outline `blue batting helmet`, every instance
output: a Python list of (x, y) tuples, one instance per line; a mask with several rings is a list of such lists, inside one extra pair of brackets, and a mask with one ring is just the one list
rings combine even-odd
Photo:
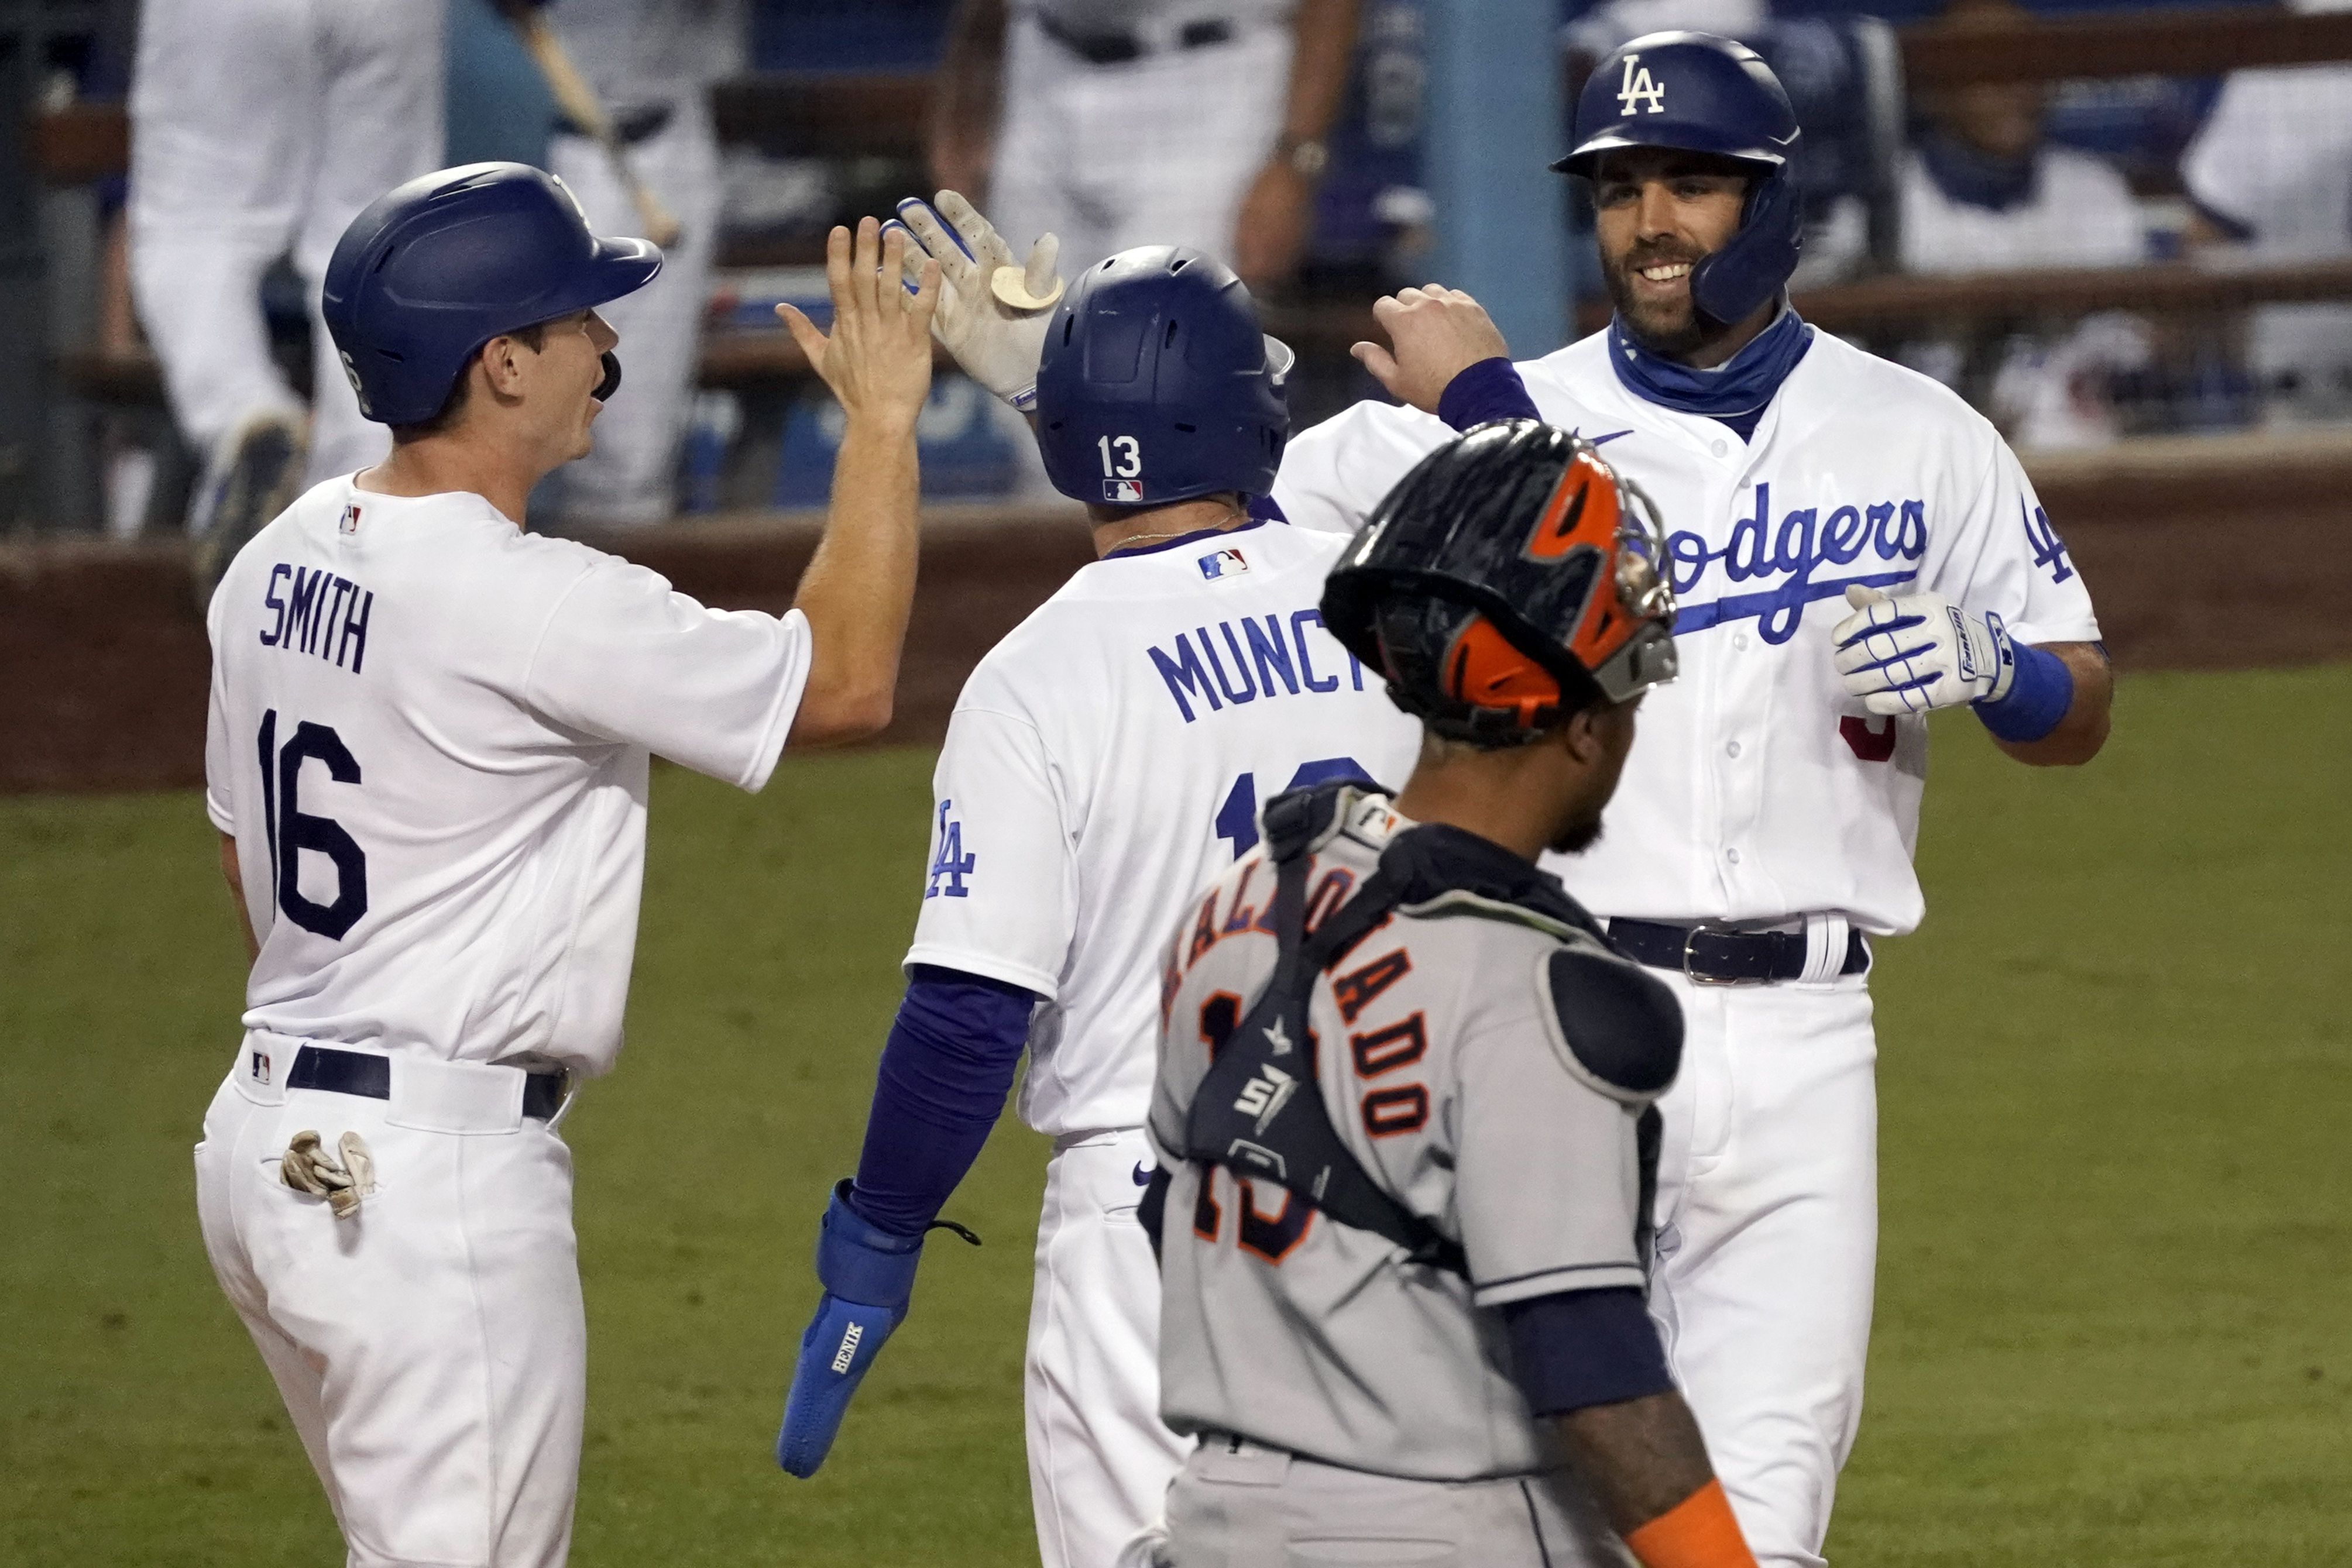
[(1801, 239), (1801, 213), (1791, 168), (1802, 136), (1789, 98), (1773, 71), (1754, 51), (1733, 40), (1700, 32), (1678, 31), (1649, 34), (1625, 44), (1597, 67), (1578, 98), (1571, 153), (1550, 167), (1591, 178), (1602, 153), (1621, 148), (1671, 148), (1717, 155), (1757, 166), (1738, 231), (1728, 244), (1694, 267), (1690, 283), (1693, 303), (1706, 316), (1720, 323), (1738, 321), (1779, 293), (1796, 268)]
[(1157, 505), (1230, 491), (1259, 496), (1270, 491), (1290, 424), (1283, 385), (1293, 358), (1287, 347), (1264, 335), (1250, 294), (1231, 269), (1199, 250), (1158, 245), (1122, 251), (1085, 272), (1069, 290), (1049, 328), (1035, 388), (1039, 445), (1050, 481), (1063, 495), (1097, 504)]
[(398, 186), (365, 208), (344, 231), (329, 263), (323, 287), (323, 317), (367, 418), (394, 426), (424, 423), (441, 412), (471, 357), (494, 337), (607, 302), (646, 284), (663, 266), (660, 250), (645, 239), (597, 237), (568, 189), (550, 173), (518, 162), (483, 162), (428, 173)]

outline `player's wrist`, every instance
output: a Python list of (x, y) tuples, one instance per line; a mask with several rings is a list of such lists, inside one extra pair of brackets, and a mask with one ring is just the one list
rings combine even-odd
[(1756, 1568), (1756, 1560), (1746, 1542), (1719, 1479), (1710, 1479), (1705, 1485), (1662, 1515), (1624, 1535), (1625, 1543), (1644, 1568)]
[(2025, 644), (2013, 644), (2013, 660), (2006, 689), (1974, 704), (1974, 711), (1989, 731), (2000, 739), (2020, 745), (2041, 740), (2056, 729), (2073, 706), (2074, 674), (2062, 657), (2044, 649)]
[(1541, 416), (1515, 366), (1506, 354), (1480, 359), (1460, 369), (1448, 379), (1439, 398), (1436, 412), (1440, 419), (1454, 431), (1467, 431), (1475, 425), (1497, 419), (1517, 418), (1538, 419)]
[(844, 442), (898, 443), (912, 438), (919, 421), (921, 405), (861, 404), (854, 408), (845, 405)]

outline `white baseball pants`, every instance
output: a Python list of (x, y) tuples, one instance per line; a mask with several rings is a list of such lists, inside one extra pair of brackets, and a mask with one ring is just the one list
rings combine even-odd
[[(622, 339), (616, 350), (625, 369), (622, 387), (593, 423), (593, 451), (554, 476), (561, 513), (569, 521), (627, 527), (667, 520), (676, 514), (678, 449), (697, 391), (700, 341), (722, 205), (719, 151), (706, 97), (696, 95), (681, 99), (663, 129), (628, 150), (632, 166), (681, 223), (681, 237), (665, 251), (663, 272), (647, 287), (598, 308)], [(573, 191), (596, 233), (641, 235), (645, 226), (601, 145), (578, 136), (557, 135), (551, 147), (551, 168)]]
[(1059, 1144), (1049, 1164), (1038, 1239), (1024, 1382), (1028, 1460), (1043, 1568), (1111, 1568), (1128, 1540), (1160, 1516), (1170, 1483), (1193, 1445), (1166, 1428), (1159, 1417), (1158, 1352), (1160, 1287), (1158, 1268), (1137, 1213), (1154, 1159), (1142, 1130), (1129, 1129), (1077, 1136)]
[(363, 207), (398, 183), (440, 166), (444, 155), (445, 5), (438, 0), (354, 5), (346, 0), (143, 0), (131, 108), (134, 127), (129, 211), (131, 280), (140, 319), (161, 361), (173, 413), (190, 441), (209, 454), (248, 416), (273, 412), (299, 415), (303, 406), (271, 359), (257, 290), (264, 271), (289, 248), (308, 289), (313, 337), (313, 426), (307, 484), (373, 465), (390, 449), (386, 429), (364, 420), (317, 308), (324, 269), (342, 232)]
[[(396, 1058), (392, 1100), (280, 1088), (297, 1044), (254, 1034), (211, 1105), (194, 1158), (204, 1243), (217, 1277), (268, 1364), (346, 1540), (350, 1568), (562, 1568), (568, 1553), (584, 1408), (585, 1331), (571, 1215), (572, 1176), (569, 1150), (548, 1123), (520, 1117), (509, 1091), (480, 1081), (513, 1070), (425, 1063), (417, 1074)], [(373, 1151), (377, 1188), (350, 1218), (336, 1220), (325, 1200), (285, 1186), (278, 1165), (291, 1138), (314, 1129), (331, 1152), (346, 1131), (357, 1131)]]
[(1877, 1230), (1874, 1061), (1872, 1003), (1864, 977), (1754, 987), (1706, 987), (1654, 970), (1674, 988), (1685, 1012), (1685, 1047), (1680, 1079), (1660, 1104), (1665, 1124), (1656, 1211), (1660, 1228), (1650, 1301), (1675, 1375), (1702, 1427), (1710, 1455), (1759, 1562), (1773, 1568), (1820, 1568), (1837, 1479), (1858, 1429), (1872, 1310)]
[(1091, 65), (1044, 33), (1033, 14), (1016, 8), (1006, 36), (1002, 120), (992, 172), (989, 214), (1020, 256), (1045, 231), (1060, 236), (1062, 275), (1069, 278), (1118, 250), (1144, 245), (1189, 244), (1231, 264), (1235, 222), (1248, 186), (1276, 146), (1286, 100), (1295, 38), (1288, 25), (1236, 23), (1236, 36), (1226, 43), (1161, 52), (1119, 65)]

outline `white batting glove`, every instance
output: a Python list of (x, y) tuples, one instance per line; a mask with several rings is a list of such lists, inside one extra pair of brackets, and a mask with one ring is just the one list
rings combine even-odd
[(912, 197), (899, 203), (894, 224), (912, 236), (905, 255), (909, 286), (926, 256), (940, 261), (946, 284), (931, 328), (965, 373), (1023, 413), (1034, 408), (1035, 382), (1045, 335), (1065, 287), (1056, 271), (1059, 240), (1050, 233), (1035, 241), (1024, 264), (1016, 260), (1009, 245), (991, 223), (957, 192), (942, 189), (932, 204)]
[(1834, 663), (1848, 690), (1874, 716), (1897, 716), (1980, 702), (1997, 702), (2007, 695), (2015, 675), (2015, 652), (2001, 618), (1995, 612), (1977, 617), (1941, 595), (1926, 591), (1892, 597), (1874, 588), (1854, 583), (1846, 589), (1846, 601), (1856, 612), (1833, 628)]

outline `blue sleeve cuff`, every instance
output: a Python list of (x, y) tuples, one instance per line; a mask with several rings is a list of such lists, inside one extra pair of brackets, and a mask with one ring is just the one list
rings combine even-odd
[(1540, 413), (1510, 359), (1498, 355), (1475, 363), (1456, 374), (1442, 392), (1437, 412), (1443, 423), (1460, 433), (1488, 422), (1503, 419), (1540, 419)]
[(2063, 658), (2042, 648), (2014, 643), (2015, 673), (2010, 691), (1999, 703), (1979, 702), (1973, 706), (1979, 717), (1995, 737), (2014, 743), (2029, 743), (2047, 737), (2065, 717), (2074, 696), (2072, 673)]
[(922, 1243), (922, 1235), (901, 1236), (871, 1224), (848, 1205), (846, 1183), (838, 1184), (821, 1224), (814, 1267), (820, 1283), (826, 1291), (856, 1304), (903, 1309), (909, 1301)]
[(878, 1064), (877, 1087), (857, 1171), (846, 1200), (852, 1211), (880, 1231), (918, 1238), (928, 1228), (977, 1157), (1001, 1113), (1025, 1044), (1036, 995), (1008, 983), (949, 968), (917, 964)]
[(1553, 1294), (1513, 1302), (1503, 1307), (1512, 1345), (1513, 1375), (1535, 1416), (1552, 1416), (1595, 1406), (1615, 1404), (1668, 1391), (1675, 1386), (1640, 1290), (1623, 1287)]

